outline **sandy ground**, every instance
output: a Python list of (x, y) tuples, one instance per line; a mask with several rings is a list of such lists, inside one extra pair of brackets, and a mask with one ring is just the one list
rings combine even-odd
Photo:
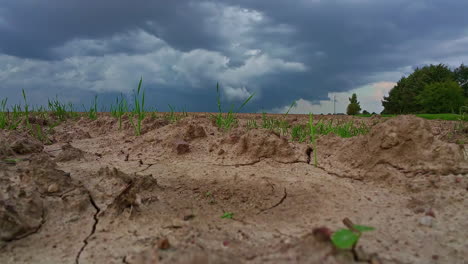
[[(468, 263), (468, 154), (466, 146), (450, 143), (446, 137), (454, 123), (446, 121), (429, 121), (414, 117), (359, 119), (372, 127), (370, 134), (347, 139), (330, 136), (320, 137), (315, 150), (312, 144), (294, 143), (279, 134), (263, 129), (246, 130), (245, 125), (247, 118), (261, 119), (260, 115), (242, 115), (239, 127), (229, 132), (220, 131), (204, 113), (197, 113), (174, 123), (161, 119), (145, 119), (142, 136), (136, 137), (128, 121), (124, 121), (123, 130), (119, 131), (116, 120), (105, 115), (94, 121), (83, 118), (78, 121), (68, 121), (55, 128), (51, 139), (54, 143), (46, 145), (20, 132), (0, 131), (0, 158), (13, 157), (22, 159), (15, 164), (0, 163), (0, 263), (335, 263)], [(344, 227), (342, 220), (347, 217), (355, 223), (376, 227), (375, 231), (364, 233), (354, 251), (335, 251), (326, 232)], [(292, 115), (287, 117), (292, 124), (306, 123), (308, 116)], [(317, 150), (318, 168), (312, 164), (313, 152)], [(347, 116), (323, 116), (329, 118), (347, 120)], [(232, 218), (220, 218), (226, 213), (232, 213)]]

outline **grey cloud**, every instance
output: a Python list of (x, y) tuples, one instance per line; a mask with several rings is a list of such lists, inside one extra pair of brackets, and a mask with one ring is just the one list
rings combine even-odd
[(0, 95), (14, 96), (11, 89), (43, 90), (43, 94), (54, 95), (53, 89), (60, 89), (65, 93), (70, 90), (78, 100), (86, 100), (85, 95), (100, 93), (110, 97), (119, 92), (130, 92), (139, 76), (143, 75), (145, 83), (155, 98), (164, 98), (164, 105), (168, 100), (173, 104), (184, 104), (192, 106), (194, 112), (213, 104), (212, 111), (216, 110), (215, 104), (207, 101), (214, 98), (216, 80), (221, 82), (226, 100), (240, 100), (250, 93), (256, 92), (255, 106), (250, 106), (249, 110), (270, 109), (284, 106), (299, 98), (311, 101), (327, 100), (329, 92), (345, 92), (370, 83), (396, 80), (415, 66), (430, 62), (446, 62), (456, 66), (468, 59), (468, 21), (465, 14), (468, 9), (468, 0), (435, 1), (375, 0), (319, 0), (275, 1), (267, 0), (249, 1), (245, 0), (205, 1), (140, 1), (136, 4), (128, 1), (92, 0), (48, 1), (18, 0), (14, 1), (0, 0), (0, 55)]

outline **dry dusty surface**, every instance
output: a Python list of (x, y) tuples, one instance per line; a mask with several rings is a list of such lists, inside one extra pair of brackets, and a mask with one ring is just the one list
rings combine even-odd
[[(331, 135), (320, 137), (317, 144), (318, 167), (313, 166), (314, 146), (306, 143), (295, 143), (276, 133), (261, 128), (249, 130), (245, 127), (247, 118), (261, 119), (260, 115), (242, 115), (239, 127), (227, 132), (218, 129), (205, 113), (197, 113), (172, 124), (163, 119), (148, 118), (144, 121), (142, 136), (135, 137), (127, 119), (119, 132), (117, 120), (105, 115), (94, 121), (83, 118), (77, 121), (68, 121), (55, 128), (48, 146), (27, 135), (14, 131), (0, 131), (0, 214), (0, 263), (287, 263), (468, 263), (468, 165), (466, 147), (444, 140), (444, 131), (453, 124), (446, 121), (429, 121), (410, 116), (361, 119), (373, 128), (368, 134), (346, 139)], [(342, 221), (346, 216), (355, 223), (376, 227), (375, 231), (364, 233), (354, 251), (335, 251), (329, 239), (329, 232), (344, 227)], [(308, 116), (287, 116), (291, 124), (307, 123)], [(13, 157), (21, 160), (11, 164), (4, 159)], [(347, 119), (346, 115), (322, 118)], [(220, 218), (226, 213), (232, 213), (232, 218)]]

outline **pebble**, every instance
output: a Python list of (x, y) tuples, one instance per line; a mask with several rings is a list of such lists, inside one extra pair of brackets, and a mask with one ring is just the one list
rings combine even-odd
[(49, 185), (47, 190), (49, 193), (53, 193), (58, 192), (60, 188), (59, 188), (58, 184), (54, 183)]
[(420, 224), (425, 226), (432, 227), (433, 225), (433, 220), (434, 218), (430, 216), (424, 216), (420, 218), (419, 217), (419, 222)]

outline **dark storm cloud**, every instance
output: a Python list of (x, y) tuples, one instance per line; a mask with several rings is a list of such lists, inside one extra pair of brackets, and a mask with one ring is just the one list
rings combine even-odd
[[(162, 38), (179, 49), (188, 50), (201, 47), (208, 48), (216, 44), (216, 38), (203, 31), (200, 18), (205, 16), (203, 10), (191, 8), (189, 1), (182, 0), (174, 1), (160, 1), (144, 0), (136, 2), (130, 1), (98, 0), (74, 0), (70, 1), (52, 0), (45, 1), (23, 0), (10, 1), (2, 0), (0, 14), (7, 23), (1, 28), (0, 43), (0, 51), (6, 54), (29, 58), (54, 59), (50, 53), (50, 49), (61, 45), (70, 40), (84, 38), (89, 39), (109, 37), (114, 34), (138, 28), (145, 28), (156, 35)], [(125, 44), (122, 48), (125, 51)]]
[[(60, 85), (64, 94), (74, 86), (73, 96), (78, 98), (81, 89), (88, 99), (90, 93), (99, 93), (109, 97), (126, 90), (120, 86), (132, 87), (140, 75), (144, 75), (146, 87), (151, 90), (153, 103), (167, 104), (186, 105), (193, 111), (217, 110), (213, 101), (216, 81), (220, 81), (226, 89), (223, 98), (240, 101), (255, 90), (257, 97), (248, 110), (270, 109), (288, 104), (300, 98), (313, 101), (327, 98), (327, 93), (348, 91), (370, 83), (396, 81), (412, 67), (429, 62), (459, 64), (468, 58), (468, 21), (466, 17), (468, 0), (426, 1), (343, 0), (251, 1), (245, 0), (205, 1), (138, 1), (84, 0), (64, 1), (0, 0), (0, 53), (11, 57), (0, 57), (0, 79), (19, 90), (23, 88), (53, 96)], [(1, 96), (14, 93), (0, 82)], [(41, 61), (35, 65), (19, 60), (29, 58)], [(2, 69), (5, 75), (8, 80), (2, 80)]]

